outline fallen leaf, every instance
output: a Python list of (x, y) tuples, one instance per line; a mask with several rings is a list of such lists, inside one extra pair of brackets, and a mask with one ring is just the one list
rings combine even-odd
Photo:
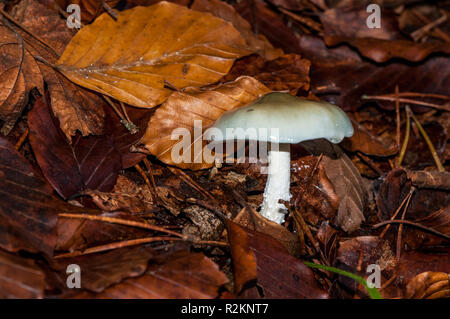
[(233, 220), (236, 223), (246, 228), (266, 234), (274, 238), (280, 242), (287, 249), (290, 254), (294, 256), (298, 256), (300, 251), (300, 245), (298, 235), (290, 232), (286, 228), (279, 224), (271, 221), (264, 217), (253, 209), (249, 208), (251, 209), (243, 208)]
[[(76, 131), (80, 131), (83, 136), (91, 134), (101, 134), (103, 130), (104, 120), (104, 113), (101, 105), (105, 103), (99, 96), (72, 83), (52, 68), (44, 63), (39, 62), (38, 65), (46, 83), (50, 94), (52, 108), (55, 115), (59, 120), (61, 128), (69, 140)], [(49, 63), (56, 63), (57, 56), (64, 51), (65, 46), (69, 42), (75, 32), (66, 26), (66, 21), (60, 17), (58, 12), (52, 10), (37, 1), (26, 1), (22, 0), (15, 8), (16, 10), (11, 14), (26, 28), (32, 31), (54, 49), (49, 49), (21, 29), (17, 29), (27, 43), (32, 43), (25, 46), (33, 56), (38, 56), (44, 59)]]
[(0, 252), (0, 298), (5, 299), (39, 299), (44, 298), (44, 291), (46, 284), (44, 271), (36, 265), (34, 260), (21, 257), (1, 251)]
[[(364, 95), (377, 95), (394, 93), (396, 84), (401, 92), (414, 92), (450, 95), (450, 68), (446, 67), (450, 62), (450, 58), (443, 56), (434, 56), (419, 64), (410, 64), (397, 61), (384, 64), (376, 64), (365, 61), (355, 52), (348, 47), (342, 46), (335, 48), (327, 48), (322, 40), (316, 37), (308, 36), (302, 36), (300, 40), (302, 56), (311, 61), (311, 88), (314, 93), (324, 99), (339, 106), (347, 111), (351, 110), (355, 111), (362, 105), (373, 100), (363, 99)], [(375, 101), (382, 107), (389, 110), (395, 110), (395, 102)], [(416, 108), (422, 111), (430, 109), (424, 107)]]
[(418, 275), (410, 280), (406, 288), (405, 298), (412, 299), (427, 299), (446, 298), (450, 298), (450, 279), (448, 273), (427, 271)]
[(8, 135), (11, 130), (20, 116), (28, 101), (28, 95), (31, 89), (35, 87), (42, 93), (43, 91), (43, 80), (36, 62), (30, 53), (25, 47), (24, 40), (11, 26), (3, 16), (0, 20), (0, 28), (1, 44), (0, 52), (1, 56), (0, 73), (0, 119), (4, 121), (0, 131), (3, 135)]
[(131, 278), (107, 289), (102, 293), (95, 295), (96, 298), (119, 299), (211, 299), (217, 297), (219, 288), (228, 281), (227, 277), (220, 271), (215, 263), (201, 253), (192, 253), (174, 257), (173, 259), (161, 264), (151, 264), (145, 274), (137, 278)]
[(209, 12), (215, 16), (220, 18), (233, 24), (234, 27), (240, 32), (249, 48), (254, 52), (259, 54), (268, 60), (273, 60), (283, 54), (282, 49), (275, 49), (265, 37), (260, 35), (256, 36), (253, 32), (249, 23), (239, 15), (233, 7), (225, 2), (218, 0), (195, 0), (191, 7), (191, 9), (203, 12)]
[(53, 116), (49, 103), (48, 97), (41, 97), (36, 102), (33, 109), (28, 116), (28, 123), (30, 131), (30, 142), (37, 160), (44, 175), (56, 191), (65, 199), (86, 189), (109, 191), (113, 189), (121, 166), (121, 158), (119, 152), (115, 149), (112, 136), (96, 136), (82, 137), (78, 135), (73, 138), (72, 144), (69, 144), (67, 138), (60, 129), (58, 121)]
[[(92, 21), (96, 17), (105, 11), (104, 7), (101, 0), (56, 0), (62, 9), (66, 10), (67, 6), (71, 4), (78, 5), (80, 7), (81, 17), (81, 22), (86, 24)], [(110, 8), (114, 8), (121, 0), (103, 0)]]
[[(201, 120), (203, 131), (210, 126), (226, 111), (243, 106), (255, 100), (260, 96), (271, 91), (256, 80), (250, 77), (242, 77), (231, 83), (226, 83), (209, 90), (192, 89), (181, 92), (174, 92), (161, 107), (159, 107), (151, 118), (146, 132), (142, 140), (142, 142), (148, 150), (164, 163), (186, 169), (200, 169), (211, 167), (214, 163), (207, 163), (203, 161), (203, 153), (199, 154), (194, 154), (194, 148), (197, 146), (192, 143), (184, 152), (191, 158), (190, 163), (187, 161), (180, 162), (176, 159), (172, 159), (172, 148), (181, 141), (172, 138), (173, 131), (178, 128), (186, 128), (190, 134), (190, 140), (194, 143), (194, 121)], [(202, 150), (206, 143), (199, 140)]]
[(293, 95), (309, 91), (310, 87), (310, 80), (309, 76), (310, 68), (310, 62), (297, 54), (285, 54), (273, 60), (268, 61), (257, 55), (251, 55), (237, 60), (230, 71), (221, 81), (227, 82), (232, 81), (239, 77), (244, 75), (253, 77), (274, 91), (288, 91)]
[(393, 58), (402, 58), (414, 62), (421, 61), (431, 54), (437, 52), (450, 54), (450, 44), (442, 42), (436, 42), (416, 43), (401, 35), (398, 29), (395, 17), (391, 12), (384, 10), (382, 19), (383, 21), (381, 28), (367, 28), (367, 21), (368, 15), (366, 8), (362, 9), (356, 8), (351, 10), (347, 9), (338, 8), (325, 11), (320, 17), (324, 26), (325, 42), (328, 46), (334, 46), (344, 42), (356, 48), (364, 56), (370, 58), (379, 63), (385, 62)]
[(351, 152), (355, 152), (359, 151), (367, 155), (380, 156), (390, 156), (395, 154), (399, 151), (396, 145), (392, 146), (386, 145), (376, 136), (369, 132), (364, 127), (351, 117), (352, 124), (354, 129), (354, 133), (352, 137), (348, 138), (344, 138), (340, 145), (346, 150)]
[(201, 86), (215, 82), (228, 72), (236, 58), (249, 54), (243, 38), (229, 23), (205, 13), (200, 13), (172, 3), (163, 1), (150, 7), (137, 7), (118, 13), (117, 22), (106, 13), (102, 14), (91, 24), (81, 29), (73, 38), (56, 64), (57, 69), (74, 82), (85, 87), (113, 97), (134, 106), (151, 108), (161, 103), (171, 94), (172, 90), (165, 87), (167, 85), (173, 88), (180, 89), (190, 86)]

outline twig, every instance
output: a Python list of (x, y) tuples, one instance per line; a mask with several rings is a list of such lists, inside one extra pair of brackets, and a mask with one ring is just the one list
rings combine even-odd
[[(425, 102), (414, 100), (412, 99), (400, 98), (398, 99), (400, 103), (407, 103), (424, 106), (430, 107), (446, 111), (450, 111), (450, 106), (445, 105), (441, 105)], [(379, 100), (392, 101), (390, 102), (396, 101), (395, 97), (385, 96), (372, 96), (364, 95), (360, 98), (364, 99), (373, 100)]]
[(400, 118), (400, 112), (399, 93), (399, 88), (397, 84), (395, 87), (395, 95), (396, 99), (395, 103), (396, 113), (396, 140), (398, 149), (400, 149), (400, 136), (401, 132), (400, 128), (401, 122), (400, 124), (401, 119)]
[[(415, 189), (413, 188), (411, 188), (407, 196), (406, 196), (398, 207), (394, 214), (392, 215), (391, 220), (394, 220), (402, 208), (403, 206), (411, 197)], [(380, 239), (382, 239), (390, 227), (388, 224), (379, 236)]]
[(410, 34), (416, 43), (417, 42), (430, 31), (437, 26), (441, 24), (447, 20), (447, 14), (444, 13), (440, 18), (427, 24), (415, 31)]
[(406, 111), (406, 127), (405, 136), (403, 142), (402, 147), (399, 154), (398, 163), (398, 167), (401, 167), (402, 162), (405, 155), (409, 140), (410, 134), (410, 125), (411, 127), (410, 120), (410, 113)]
[(420, 123), (417, 119), (412, 111), (409, 107), (410, 106), (406, 106), (406, 109), (408, 113), (410, 113), (411, 117), (412, 117), (429, 148), (437, 167), (439, 172), (444, 172), (445, 170), (440, 160), (436, 150), (428, 135)]
[(107, 95), (102, 95), (103, 97), (107, 102), (113, 109), (116, 113), (120, 119), (120, 121), (131, 134), (134, 134), (138, 132), (138, 127), (133, 123), (126, 118), (125, 119), (125, 115), (121, 113), (117, 107)]
[(118, 218), (102, 216), (93, 215), (85, 214), (80, 214), (61, 213), (59, 216), (68, 218), (83, 219), (99, 221), (129, 226), (146, 229), (161, 232), (179, 237), (184, 239), (186, 236), (176, 232), (166, 229), (162, 227), (144, 223), (128, 220)]
[(21, 147), (24, 142), (28, 136), (29, 132), (29, 131), (28, 127), (24, 133), (23, 133), (18, 141), (15, 145), (15, 149), (18, 151)]
[(108, 14), (115, 20), (117, 20), (117, 13), (103, 0), (101, 2), (103, 7)]
[(178, 241), (182, 239), (177, 238), (162, 236), (164, 237), (152, 237), (136, 239), (117, 242), (88, 248), (84, 250), (80, 251), (76, 251), (68, 253), (58, 255), (53, 258), (57, 259), (64, 258), (73, 257), (95, 253), (126, 247), (147, 243), (158, 241)]
[(425, 232), (428, 232), (437, 236), (445, 239), (450, 241), (450, 236), (447, 235), (428, 227), (410, 221), (404, 220), (390, 220), (388, 221), (384, 221), (374, 225), (372, 227), (376, 229), (382, 226), (392, 224), (403, 224), (418, 228)]
[[(139, 173), (143, 178), (147, 186), (151, 189), (153, 188), (152, 185), (149, 180), (146, 174), (142, 168), (140, 167), (139, 163), (134, 166)], [(153, 195), (151, 191), (152, 198), (151, 199), (152, 203), (153, 201)]]
[(203, 195), (211, 199), (215, 202), (216, 202), (216, 200), (210, 193), (205, 190), (199, 185), (189, 176), (186, 173), (179, 169), (172, 167), (168, 166), (168, 168), (173, 174), (177, 176), (181, 179), (187, 184), (196, 190)]
[[(403, 231), (403, 224), (400, 224), (397, 235), (396, 250), (396, 258), (397, 262), (399, 262), (401, 253), (402, 233)], [(406, 213), (408, 209), (410, 201), (412, 197), (412, 195), (415, 189), (416, 188), (412, 187), (409, 194), (408, 199), (403, 209), (403, 214), (402, 212), (401, 220), (404, 220), (405, 218)]]
[[(410, 92), (399, 92), (398, 95), (400, 97), (414, 97), (431, 98), (447, 100), (450, 100), (450, 96), (443, 95), (439, 94), (426, 93)], [(394, 93), (395, 94), (389, 94), (381, 95), (379, 96), (386, 97), (395, 97), (396, 94)]]

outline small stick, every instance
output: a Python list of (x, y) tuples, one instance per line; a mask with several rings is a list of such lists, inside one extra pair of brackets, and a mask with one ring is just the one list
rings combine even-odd
[(407, 113), (411, 113), (410, 114), (416, 124), (418, 128), (429, 148), (437, 167), (439, 172), (444, 172), (445, 170), (440, 160), (436, 150), (428, 135), (420, 123), (417, 119), (412, 111), (409, 107), (410, 106), (406, 106)]
[[(399, 227), (397, 236), (396, 251), (396, 258), (397, 262), (399, 262), (401, 253), (402, 233), (403, 231), (403, 224), (400, 224)], [(405, 218), (406, 213), (409, 206), (410, 201), (412, 197), (412, 194), (416, 188), (412, 187), (410, 192), (411, 196), (408, 196), (408, 199), (404, 207), (403, 212), (401, 218), (401, 220), (404, 220)]]
[(138, 132), (138, 129), (136, 125), (130, 121), (125, 118), (125, 115), (122, 114), (117, 107), (107, 95), (102, 95), (103, 97), (113, 109), (116, 113), (120, 119), (120, 121), (131, 134), (134, 134)]
[(18, 141), (15, 146), (15, 149), (18, 151), (21, 147), (24, 142), (28, 136), (29, 132), (29, 131), (28, 127), (24, 133), (23, 133)]
[(103, 7), (108, 14), (115, 20), (117, 21), (117, 13), (103, 0), (101, 2)]
[(182, 240), (179, 238), (167, 237), (152, 237), (136, 239), (117, 242), (88, 248), (84, 250), (80, 251), (76, 251), (68, 253), (58, 255), (53, 258), (57, 259), (63, 258), (74, 257), (84, 255), (101, 252), (109, 250), (117, 249), (147, 243), (158, 241), (175, 241)]
[(199, 185), (190, 177), (184, 172), (182, 170), (178, 169), (168, 166), (168, 169), (174, 174), (184, 181), (187, 184), (199, 192), (203, 195), (211, 199), (215, 202), (216, 202), (216, 200), (210, 193), (205, 190)]
[(396, 102), (395, 100), (396, 114), (396, 136), (397, 148), (400, 149), (400, 141), (401, 137), (400, 136), (401, 132), (400, 127), (400, 120), (401, 122), (400, 116), (400, 112), (399, 93), (399, 88), (397, 84), (395, 87), (395, 94)]
[(437, 236), (445, 239), (450, 241), (450, 236), (447, 235), (428, 227), (406, 220), (387, 220), (389, 221), (384, 221), (379, 223), (372, 226), (375, 229), (385, 225), (396, 224), (403, 224), (418, 228), (419, 229), (425, 232), (428, 232)]
[(447, 20), (447, 14), (443, 13), (445, 14), (438, 19), (434, 21), (427, 24), (415, 31), (410, 34), (412, 38), (413, 38), (415, 42), (419, 41), (421, 38), (431, 31), (431, 29), (432, 29), (441, 24)]
[[(408, 103), (417, 105), (426, 106), (446, 111), (450, 111), (450, 106), (445, 105), (441, 105), (425, 102), (415, 100), (411, 99), (399, 98), (399, 102), (404, 103)], [(392, 102), (396, 100), (394, 96), (394, 98), (389, 96), (372, 96), (364, 95), (360, 98), (364, 99), (379, 100), (391, 101)]]
[(410, 125), (411, 127), (410, 120), (410, 114), (407, 110), (406, 113), (406, 128), (405, 135), (400, 153), (399, 154), (398, 163), (398, 167), (401, 167), (402, 162), (405, 155), (409, 140), (410, 134)]
[[(139, 173), (143, 178), (147, 186), (151, 189), (153, 188), (146, 174), (142, 168), (140, 167), (139, 163), (134, 166)], [(151, 200), (153, 203), (153, 196), (152, 192), (150, 193), (152, 196)]]
[(69, 218), (84, 219), (98, 221), (106, 222), (110, 223), (123, 225), (140, 228), (161, 232), (162, 232), (182, 238), (186, 238), (186, 236), (170, 230), (166, 229), (162, 227), (144, 223), (128, 220), (118, 218), (101, 216), (85, 214), (78, 214), (62, 213), (58, 216)]
[(358, 157), (359, 157), (373, 170), (380, 176), (384, 175), (383, 174), (383, 173), (374, 163), (370, 158), (366, 156), (362, 153), (358, 151), (357, 153), (356, 153)]
[[(395, 218), (398, 214), (403, 206), (409, 199), (414, 191), (414, 190), (415, 189), (411, 188), (408, 194), (403, 200), (393, 215), (392, 214), (391, 220), (394, 220)], [(382, 239), (390, 227), (390, 225), (388, 224), (379, 236), (380, 239)]]
[[(447, 100), (450, 100), (450, 96), (443, 95), (439, 94), (423, 93), (411, 92), (399, 92), (398, 95), (400, 97), (413, 97), (432, 98)], [(381, 95), (379, 96), (386, 97), (395, 97), (396, 94), (394, 93), (395, 94), (389, 94)]]

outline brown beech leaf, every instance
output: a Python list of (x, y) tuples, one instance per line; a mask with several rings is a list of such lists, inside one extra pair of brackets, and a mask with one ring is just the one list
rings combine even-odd
[(69, 144), (67, 138), (60, 129), (58, 120), (54, 118), (47, 98), (43, 96), (38, 99), (28, 117), (28, 123), (30, 131), (30, 142), (37, 160), (45, 177), (58, 193), (65, 199), (86, 189), (109, 191), (113, 189), (117, 178), (118, 172), (121, 168), (121, 158), (113, 143), (113, 136), (95, 136), (81, 137), (79, 134), (73, 138), (72, 144)]
[(290, 254), (294, 256), (298, 256), (300, 251), (300, 246), (299, 239), (297, 235), (290, 232), (286, 228), (279, 224), (271, 221), (264, 217), (253, 209), (249, 207), (249, 209), (243, 208), (239, 214), (232, 220), (236, 223), (244, 227), (269, 235), (279, 241), (287, 249)]
[(204, 163), (202, 158), (197, 158), (192, 144), (186, 152), (191, 151), (195, 158), (191, 157), (191, 163), (176, 163), (172, 157), (171, 150), (180, 141), (171, 139), (172, 132), (178, 128), (187, 128), (191, 133), (191, 141), (194, 142), (194, 121), (201, 120), (202, 128), (205, 129), (212, 125), (219, 116), (226, 111), (243, 106), (255, 100), (260, 96), (271, 91), (252, 77), (241, 77), (233, 82), (223, 84), (211, 89), (197, 89), (193, 88), (182, 92), (174, 92), (161, 107), (159, 107), (151, 118), (146, 132), (142, 140), (142, 142), (148, 150), (164, 163), (177, 166), (184, 169), (201, 169), (213, 166), (213, 163)]
[(310, 84), (310, 80), (309, 76), (310, 68), (310, 64), (309, 60), (303, 59), (297, 54), (287, 54), (270, 61), (267, 61), (259, 55), (251, 55), (237, 60), (230, 71), (222, 80), (225, 82), (234, 80), (240, 76), (246, 75), (251, 76), (258, 80), (269, 88), (274, 91), (289, 91), (290, 94), (296, 95), (301, 91), (309, 92)]
[[(341, 46), (331, 49), (326, 47), (324, 43), (320, 38), (308, 36), (302, 36), (300, 43), (302, 50), (302, 56), (311, 61), (311, 88), (313, 92), (327, 100), (338, 105), (344, 109), (356, 111), (360, 106), (371, 100), (363, 99), (364, 95), (376, 95), (394, 93), (396, 84), (401, 92), (414, 92), (450, 95), (450, 67), (450, 58), (443, 56), (434, 56), (419, 64), (413, 64), (397, 61), (384, 64), (377, 64), (362, 60), (358, 54), (346, 46)], [(385, 109), (395, 110), (395, 102), (375, 101)]]
[(257, 269), (257, 284), (261, 289), (262, 296), (257, 292), (255, 287), (243, 291), (243, 297), (258, 298), (274, 298), (303, 299), (307, 298), (316, 299), (328, 298), (327, 292), (319, 287), (314, 277), (313, 271), (300, 260), (290, 255), (282, 244), (270, 236), (245, 228), (248, 238), (249, 247), (256, 257)]
[(446, 298), (450, 298), (450, 277), (448, 273), (427, 271), (419, 274), (408, 282), (405, 293), (405, 297), (409, 299), (427, 299)]
[(361, 224), (365, 219), (364, 213), (367, 201), (367, 190), (363, 181), (357, 169), (352, 162), (340, 147), (329, 142), (323, 139), (309, 142), (303, 142), (302, 146), (315, 155), (324, 154), (321, 163), (323, 166), (326, 176), (330, 181), (339, 199), (339, 204), (337, 214), (333, 222), (347, 232), (351, 232), (357, 230)]
[(368, 14), (365, 8), (351, 10), (338, 8), (325, 11), (321, 17), (321, 21), (324, 25), (325, 41), (327, 45), (332, 46), (345, 42), (353, 47), (357, 48), (362, 55), (380, 63), (385, 62), (393, 58), (403, 58), (410, 61), (415, 62), (421, 61), (432, 53), (438, 52), (450, 54), (450, 43), (436, 42), (417, 43), (409, 40), (401, 35), (398, 29), (395, 16), (387, 12), (383, 12), (383, 22), (381, 28), (367, 28), (367, 20)]
[[(37, 63), (46, 83), (50, 94), (52, 108), (55, 115), (59, 120), (61, 128), (69, 140), (76, 131), (80, 131), (83, 136), (91, 134), (101, 134), (103, 130), (104, 112), (101, 105), (105, 103), (99, 96), (74, 84), (57, 72), (51, 67), (43, 63)], [(67, 27), (66, 21), (60, 17), (57, 11), (51, 9), (37, 1), (30, 1), (24, 0), (14, 7), (14, 11), (11, 14), (26, 28), (32, 31), (54, 49), (58, 55), (62, 53), (66, 45), (70, 41), (75, 31)], [(18, 28), (17, 30), (30, 45), (25, 45), (31, 54), (43, 58), (50, 63), (56, 62), (56, 54), (44, 46), (35, 39)]]
[(261, 35), (257, 36), (254, 34), (249, 23), (238, 14), (233, 7), (225, 2), (218, 0), (195, 0), (191, 7), (191, 9), (203, 12), (208, 12), (224, 20), (231, 22), (235, 28), (239, 31), (245, 40), (249, 48), (253, 51), (259, 54), (268, 60), (271, 60), (276, 58), (283, 54), (282, 49), (275, 49), (265, 37)]
[(229, 23), (211, 15), (188, 9), (182, 6), (163, 1), (150, 7), (137, 7), (118, 13), (117, 22), (107, 13), (102, 14), (91, 24), (81, 29), (73, 38), (56, 64), (58, 70), (74, 82), (85, 87), (113, 97), (131, 105), (150, 108), (162, 103), (172, 91), (168, 87), (180, 89), (190, 86), (201, 86), (215, 82), (228, 72), (236, 58), (249, 54), (244, 40), (238, 31)]
[(49, 262), (52, 269), (56, 270), (56, 274), (59, 284), (59, 288), (64, 289), (66, 285), (67, 274), (66, 271), (68, 265), (73, 264), (79, 265), (82, 271), (81, 282), (81, 288), (94, 292), (100, 292), (111, 285), (116, 284), (129, 277), (136, 277), (141, 275), (146, 271), (149, 261), (158, 255), (156, 251), (149, 247), (143, 246), (128, 247), (117, 249), (100, 254), (80, 256), (69, 258), (54, 259)]
[(396, 145), (390, 147), (384, 144), (379, 138), (368, 131), (351, 117), (352, 124), (354, 129), (354, 133), (352, 137), (344, 139), (340, 145), (346, 150), (351, 152), (355, 152), (359, 151), (368, 155), (379, 156), (390, 156), (395, 154), (399, 151)]
[(228, 282), (227, 276), (221, 272), (216, 264), (201, 253), (192, 253), (188, 254), (180, 254), (163, 263), (157, 263), (150, 265), (144, 275), (136, 278), (128, 279), (119, 284), (112, 286), (101, 293), (93, 296), (97, 298), (119, 299), (211, 299), (217, 297), (219, 288)]
[(43, 298), (46, 284), (44, 271), (38, 267), (33, 260), (24, 258), (0, 251), (0, 298), (5, 299), (30, 299)]
[(238, 294), (242, 291), (245, 285), (257, 279), (257, 266), (255, 254), (250, 249), (248, 235), (244, 228), (233, 222), (228, 220), (226, 221), (228, 238), (230, 244), (231, 254), (233, 261), (234, 275), (235, 293)]
[(57, 214), (62, 213), (84, 213), (85, 209), (70, 205), (52, 195), (52, 190), (33, 170), (28, 162), (15, 150), (14, 146), (0, 137), (0, 247), (11, 252), (15, 252), (22, 249), (32, 252), (42, 252), (49, 256), (53, 256), (53, 251), (57, 241)]
[(0, 120), (5, 121), (1, 127), (0, 132), (5, 135), (9, 133), (20, 116), (28, 101), (28, 95), (30, 90), (35, 87), (43, 94), (43, 80), (37, 63), (26, 48), (22, 38), (11, 26), (9, 22), (2, 16), (0, 20), (0, 34), (1, 38), (0, 47), (1, 60), (0, 67)]

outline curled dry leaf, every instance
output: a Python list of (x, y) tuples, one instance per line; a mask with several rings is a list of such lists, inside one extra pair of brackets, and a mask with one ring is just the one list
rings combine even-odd
[[(52, 108), (55, 115), (59, 120), (61, 128), (69, 140), (76, 131), (80, 131), (83, 136), (91, 134), (101, 134), (103, 129), (104, 116), (104, 112), (101, 106), (104, 102), (100, 97), (95, 94), (76, 85), (57, 72), (51, 67), (39, 61), (38, 65), (46, 83), (50, 94)], [(49, 8), (37, 1), (27, 1), (23, 0), (16, 6), (11, 14), (26, 28), (32, 31), (52, 47), (56, 54), (62, 53), (66, 45), (73, 36), (73, 30), (67, 27), (66, 21), (59, 16), (58, 12)], [(25, 46), (33, 56), (38, 56), (50, 63), (56, 62), (56, 56), (51, 50), (44, 46), (34, 38), (20, 29), (16, 29), (30, 45)]]
[[(177, 166), (184, 169), (200, 169), (211, 167), (214, 163), (205, 163), (198, 153), (194, 154), (194, 148), (199, 146), (203, 149), (205, 142), (201, 140), (203, 131), (199, 133), (197, 143), (194, 143), (194, 121), (201, 121), (202, 128), (205, 129), (212, 125), (224, 112), (247, 104), (255, 100), (260, 96), (271, 91), (252, 77), (241, 77), (232, 82), (223, 84), (209, 90), (193, 89), (188, 89), (183, 92), (174, 92), (161, 107), (159, 107), (151, 118), (146, 132), (142, 140), (142, 142), (148, 150), (164, 163)], [(185, 151), (187, 155), (191, 154), (191, 162), (185, 161), (180, 163), (172, 158), (172, 148), (180, 141), (172, 138), (172, 134), (176, 128), (182, 128), (186, 129), (190, 132), (191, 144)], [(177, 133), (175, 138), (179, 138)]]
[(265, 37), (261, 35), (256, 36), (253, 32), (249, 23), (238, 14), (233, 7), (225, 2), (218, 0), (195, 0), (191, 7), (191, 9), (203, 12), (209, 12), (216, 16), (233, 24), (233, 25), (241, 34), (245, 40), (249, 48), (254, 52), (259, 54), (268, 60), (271, 60), (276, 58), (283, 54), (282, 49), (275, 49)]
[(232, 220), (236, 223), (246, 228), (260, 232), (269, 235), (279, 241), (287, 249), (290, 254), (294, 256), (298, 256), (300, 251), (300, 244), (299, 239), (297, 235), (290, 232), (286, 228), (279, 224), (271, 221), (261, 215), (252, 208), (248, 207), (249, 208), (243, 208), (239, 214)]
[(74, 82), (85, 87), (110, 96), (134, 106), (150, 108), (162, 103), (172, 91), (169, 87), (179, 89), (189, 86), (201, 86), (215, 82), (228, 72), (236, 58), (249, 54), (244, 40), (238, 31), (229, 23), (211, 15), (194, 11), (178, 5), (163, 1), (150, 7), (137, 7), (118, 13), (117, 22), (106, 13), (102, 14), (91, 24), (80, 30), (73, 38), (56, 64), (57, 69)]
[(0, 298), (5, 299), (30, 299), (43, 298), (46, 285), (45, 276), (44, 272), (35, 264), (34, 260), (24, 258), (0, 251)]
[(409, 299), (413, 298), (416, 299), (427, 299), (446, 298), (450, 298), (450, 274), (441, 272), (435, 272), (427, 271), (429, 272), (424, 272), (411, 279), (407, 285), (406, 290), (405, 297)]
[(112, 286), (101, 293), (90, 297), (114, 299), (209, 299), (217, 297), (219, 288), (228, 282), (227, 276), (221, 272), (216, 264), (201, 253), (192, 253), (176, 256), (162, 264), (156, 263), (149, 266), (145, 274), (137, 278), (128, 279), (119, 284)]
[(417, 171), (405, 170), (408, 177), (414, 185), (420, 188), (430, 188), (446, 190), (450, 190), (450, 173), (446, 171), (445, 172), (433, 171)]
[(321, 17), (321, 21), (324, 25), (325, 41), (327, 45), (332, 46), (345, 42), (358, 49), (363, 56), (370, 58), (379, 63), (385, 62), (393, 58), (403, 58), (410, 61), (415, 62), (421, 61), (432, 53), (438, 52), (450, 54), (450, 43), (438, 42), (417, 43), (409, 40), (402, 35), (398, 29), (396, 18), (388, 12), (383, 12), (383, 22), (381, 28), (367, 28), (367, 12), (365, 8), (360, 10), (356, 9), (351, 10), (338, 8), (326, 11)]
[(113, 143), (113, 136), (94, 136), (82, 137), (78, 134), (69, 145), (66, 137), (60, 129), (58, 121), (53, 117), (47, 96), (43, 96), (38, 99), (28, 117), (28, 123), (30, 131), (30, 141), (35, 155), (44, 175), (57, 192), (65, 199), (86, 189), (109, 191), (114, 187), (121, 165), (121, 158)]
[(296, 95), (300, 92), (307, 92), (310, 88), (310, 80), (309, 76), (310, 68), (310, 61), (306, 59), (302, 59), (300, 55), (296, 54), (285, 54), (273, 60), (269, 61), (255, 54), (237, 60), (230, 71), (222, 80), (225, 82), (234, 80), (240, 76), (246, 75), (253, 77), (274, 91), (289, 91), (289, 94)]

